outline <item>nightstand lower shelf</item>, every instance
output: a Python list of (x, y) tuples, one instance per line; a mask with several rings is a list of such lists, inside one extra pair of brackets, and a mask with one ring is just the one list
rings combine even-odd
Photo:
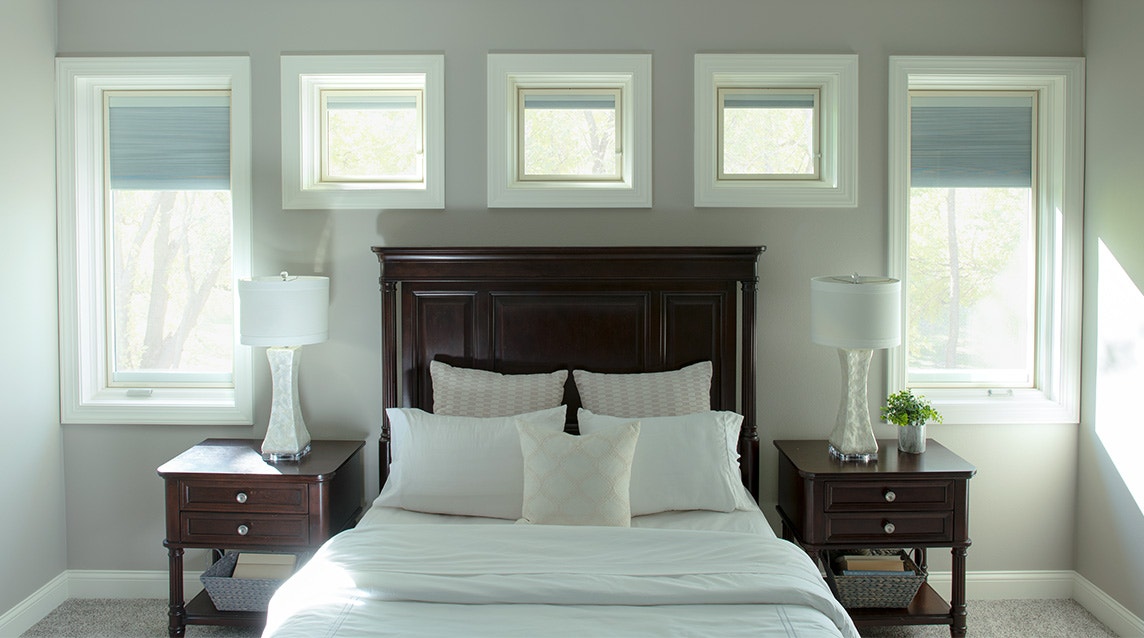
[(216, 608), (205, 589), (185, 605), (186, 620), (187, 624), (239, 626), (261, 626), (265, 624), (266, 612), (228, 611), (221, 611)]
[(852, 608), (846, 609), (857, 627), (893, 625), (949, 625), (951, 606), (927, 583), (923, 583), (907, 608)]

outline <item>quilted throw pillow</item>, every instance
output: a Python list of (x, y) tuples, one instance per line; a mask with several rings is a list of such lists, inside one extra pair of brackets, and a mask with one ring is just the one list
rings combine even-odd
[(498, 417), (527, 413), (556, 407), (562, 404), (568, 370), (562, 370), (541, 374), (504, 374), (478, 369), (455, 367), (439, 361), (431, 361), (430, 366), (435, 414), (474, 417)]
[(519, 422), (520, 443), (524, 462), (524, 494), (521, 523), (563, 525), (630, 526), (631, 514), (629, 498), (632, 461), (639, 434), (639, 423), (631, 423), (592, 434), (575, 436), (560, 432), (551, 432), (524, 422)]
[(686, 415), (710, 410), (710, 397), (713, 366), (710, 361), (697, 363), (674, 371), (650, 373), (618, 374), (597, 373), (580, 370), (573, 370), (574, 381), (584, 408), (596, 414), (631, 418)]

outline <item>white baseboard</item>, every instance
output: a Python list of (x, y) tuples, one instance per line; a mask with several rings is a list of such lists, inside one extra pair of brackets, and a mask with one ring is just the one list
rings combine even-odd
[[(966, 578), (967, 600), (1036, 599), (1074, 599), (1119, 636), (1130, 637), (1144, 636), (1144, 621), (1075, 571), (1023, 571), (969, 572)], [(0, 637), (19, 636), (68, 598), (167, 598), (169, 577), (167, 571), (131, 571), (69, 570), (62, 573), (16, 606), (0, 616)], [(951, 580), (950, 572), (930, 572), (929, 582), (939, 594), (948, 598)], [(192, 597), (202, 589), (197, 573), (184, 575), (184, 588), (186, 599)]]

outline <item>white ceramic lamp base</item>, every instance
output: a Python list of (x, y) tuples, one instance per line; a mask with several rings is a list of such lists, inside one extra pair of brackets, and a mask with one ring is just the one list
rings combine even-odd
[(843, 461), (869, 462), (878, 459), (878, 445), (873, 432), (867, 398), (867, 377), (872, 354), (871, 349), (851, 349), (837, 348), (842, 368), (842, 394), (840, 407), (835, 427), (829, 438), (829, 450), (833, 456)]
[(311, 437), (307, 430), (301, 413), (298, 389), (298, 373), (300, 362), (301, 347), (268, 347), (267, 352), (272, 378), (273, 392), (269, 424), (261, 449), (263, 458), (271, 462), (288, 461), (295, 461), (306, 455), (310, 450)]

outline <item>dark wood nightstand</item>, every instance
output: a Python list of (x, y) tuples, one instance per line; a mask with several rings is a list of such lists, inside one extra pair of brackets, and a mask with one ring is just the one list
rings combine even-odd
[(266, 613), (217, 611), (205, 590), (184, 605), (183, 578), (183, 554), (185, 548), (208, 548), (214, 550), (216, 559), (223, 549), (308, 553), (339, 532), (354, 526), (362, 511), (364, 495), (362, 441), (312, 441), (312, 451), (299, 462), (269, 463), (261, 459), (260, 440), (207, 439), (166, 463), (156, 470), (166, 483), (166, 539), (163, 544), (168, 548), (170, 584), (169, 636), (184, 636), (186, 624), (243, 625), (262, 626)]
[(869, 463), (840, 462), (829, 454), (826, 440), (781, 440), (773, 442), (779, 451), (778, 486), (778, 511), (782, 520), (783, 537), (799, 544), (813, 556), (822, 559), (828, 550), (891, 548), (913, 548), (916, 562), (924, 568), (926, 547), (950, 547), (952, 552), (952, 583), (950, 603), (946, 603), (928, 584), (923, 584), (908, 609), (847, 609), (857, 626), (886, 625), (949, 624), (953, 637), (966, 635), (965, 562), (968, 545), (968, 480), (976, 473), (976, 468), (934, 440), (928, 440), (925, 454), (900, 453), (895, 440), (879, 440), (879, 459)]

